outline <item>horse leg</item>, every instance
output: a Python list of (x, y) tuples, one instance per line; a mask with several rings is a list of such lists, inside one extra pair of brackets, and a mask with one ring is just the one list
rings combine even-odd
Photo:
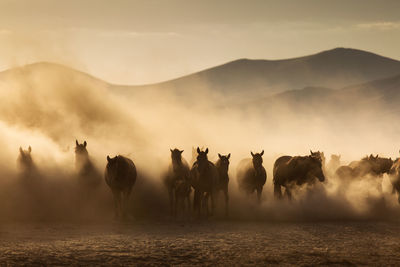
[(179, 195), (179, 194), (176, 189), (174, 193), (173, 210), (173, 216), (176, 218), (178, 216), (179, 208), (179, 203), (180, 205), (179, 200), (180, 202)]
[(393, 191), (397, 192), (398, 200), (399, 204), (400, 202), (400, 183), (399, 181), (395, 181), (397, 182), (393, 183)]
[(120, 194), (122, 194), (118, 191), (116, 190), (111, 191), (113, 192), (114, 203), (115, 209), (115, 218), (119, 218), (121, 209), (120, 210), (121, 202), (121, 198)]
[(186, 209), (187, 215), (188, 216), (190, 216), (190, 210), (191, 212), (190, 206), (191, 208), (190, 192), (186, 197), (187, 211)]
[(196, 214), (197, 211), (197, 215), (200, 216), (201, 203), (200, 194), (198, 190), (195, 190), (193, 198), (193, 210)]
[(261, 202), (261, 197), (263, 188), (261, 187), (262, 188), (257, 188), (257, 203), (260, 204)]
[(174, 214), (174, 195), (173, 188), (169, 186), (168, 189), (169, 198), (170, 210), (170, 215), (173, 216)]
[(127, 210), (128, 200), (130, 192), (128, 191), (126, 191), (121, 193), (121, 205), (120, 203), (121, 207), (121, 210), (122, 218), (126, 219), (127, 215)]
[(207, 218), (208, 218), (210, 214), (209, 205), (209, 200), (210, 194), (208, 193), (207, 192), (204, 196), (204, 206), (206, 217)]
[(292, 195), (291, 190), (289, 187), (286, 187), (285, 193), (289, 201), (293, 200), (292, 199)]
[(276, 183), (274, 183), (274, 193), (275, 199), (281, 199), (282, 197), (281, 185), (280, 185)]
[(211, 214), (209, 215), (213, 216), (215, 212), (215, 199), (216, 201), (215, 196), (216, 192), (211, 192), (209, 195), (211, 199)]
[(225, 203), (225, 215), (228, 216), (229, 214), (229, 197), (228, 192), (228, 188), (227, 185), (224, 189)]

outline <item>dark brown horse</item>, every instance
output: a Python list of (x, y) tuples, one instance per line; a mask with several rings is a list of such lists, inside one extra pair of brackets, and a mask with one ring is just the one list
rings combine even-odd
[(191, 191), (190, 174), (190, 170), (188, 165), (182, 157), (183, 150), (175, 149), (174, 150), (170, 149), (171, 153), (171, 163), (168, 169), (168, 171), (164, 178), (164, 183), (168, 190), (170, 206), (170, 210), (172, 215), (176, 216), (179, 208), (183, 211), (184, 210), (185, 202), (186, 200), (187, 204), (188, 210), (190, 209), (190, 195)]
[(238, 172), (237, 176), (239, 188), (248, 195), (252, 194), (255, 191), (257, 191), (257, 200), (259, 204), (261, 202), (261, 198), (263, 187), (266, 182), (267, 176), (265, 168), (263, 166), (263, 161), (262, 157), (264, 153), (264, 149), (261, 153), (255, 153), (251, 152), (252, 158), (251, 162), (249, 159), (245, 159), (240, 162), (238, 166)]
[(296, 186), (299, 186), (305, 184), (313, 184), (317, 180), (323, 182), (325, 178), (323, 171), (322, 162), (322, 158), (318, 155), (312, 154), (309, 156), (283, 156), (277, 159), (274, 164), (273, 172), (274, 194), (276, 198), (282, 198), (282, 194), (281, 187), (285, 187), (285, 193), (290, 200), (292, 196), (291, 190)]
[(114, 198), (115, 208), (115, 214), (117, 218), (121, 217), (125, 217), (126, 213), (127, 204), (133, 187), (136, 181), (137, 175), (136, 167), (132, 160), (123, 156), (119, 155), (111, 159), (108, 155), (107, 158), (108, 164), (105, 169), (105, 179), (106, 183), (110, 188), (112, 192)]
[[(202, 208), (205, 212), (206, 216), (213, 215), (215, 210), (215, 195), (219, 177), (218, 176), (218, 171), (214, 164), (208, 160), (208, 147), (205, 151), (201, 151), (200, 148), (197, 148), (198, 155), (196, 161), (193, 165), (191, 169), (191, 180), (192, 186), (195, 190), (194, 194), (194, 198), (193, 202), (194, 210), (200, 217)], [(211, 197), (211, 213), (209, 210), (209, 206), (208, 201)]]
[(218, 160), (215, 165), (218, 171), (219, 179), (217, 186), (217, 193), (221, 190), (224, 194), (225, 200), (225, 214), (228, 215), (229, 211), (229, 196), (228, 192), (229, 176), (228, 172), (230, 163), (229, 161), (231, 154), (229, 153), (228, 155), (224, 155), (218, 154), (219, 159)]
[(87, 150), (87, 142), (85, 141), (80, 145), (76, 139), (75, 156), (75, 164), (78, 175), (78, 179), (79, 183), (83, 188), (88, 189), (93, 189), (99, 186), (101, 182), (101, 175), (92, 162), (90, 158), (89, 154)]

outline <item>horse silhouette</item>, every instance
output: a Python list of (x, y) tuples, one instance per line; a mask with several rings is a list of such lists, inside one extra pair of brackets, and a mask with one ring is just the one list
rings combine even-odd
[[(192, 156), (190, 162), (190, 166), (194, 166), (192, 165), (196, 162), (198, 153), (197, 152), (197, 148), (193, 147), (192, 148)], [(203, 146), (199, 149), (202, 151), (204, 150), (204, 146)]]
[(20, 152), (17, 160), (18, 166), (20, 170), (22, 175), (26, 177), (33, 177), (37, 176), (37, 168), (31, 156), (32, 149), (30, 145), (27, 150), (22, 149), (22, 147), (19, 148), (19, 152)]
[(373, 156), (372, 154), (365, 157), (358, 161), (352, 161), (349, 165), (340, 167), (336, 170), (336, 174), (339, 178), (346, 179), (351, 179), (362, 178), (368, 175), (378, 177), (382, 177), (384, 173), (389, 174), (393, 164), (393, 160), (391, 158), (387, 158), (379, 157), (379, 155)]
[(283, 156), (277, 159), (274, 164), (273, 171), (274, 194), (276, 198), (282, 198), (282, 194), (281, 187), (285, 187), (285, 193), (289, 199), (293, 198), (291, 192), (294, 187), (299, 186), (305, 184), (313, 184), (317, 180), (323, 182), (325, 178), (323, 171), (322, 158), (320, 153), (311, 153), (311, 156)]
[(114, 200), (115, 206), (115, 214), (116, 218), (126, 217), (126, 211), (129, 198), (133, 187), (136, 181), (137, 177), (137, 173), (135, 165), (132, 160), (124, 156), (118, 155), (113, 158), (107, 157), (107, 164), (105, 170), (105, 179), (106, 183), (110, 188), (112, 192)]
[(228, 171), (230, 162), (229, 161), (231, 154), (229, 153), (228, 155), (224, 155), (218, 154), (219, 159), (217, 161), (215, 165), (218, 171), (219, 178), (218, 180), (217, 189), (216, 187), (217, 193), (221, 190), (224, 194), (225, 200), (225, 214), (228, 215), (229, 211), (229, 195), (228, 191), (229, 177)]
[[(218, 183), (218, 171), (214, 164), (208, 160), (208, 147), (205, 151), (201, 151), (199, 147), (197, 149), (198, 156), (196, 161), (193, 165), (191, 169), (191, 180), (192, 186), (195, 190), (193, 204), (194, 210), (198, 215), (200, 217), (202, 208), (205, 212), (207, 217), (214, 214), (215, 208), (215, 199), (216, 187)], [(208, 201), (211, 197), (211, 211), (210, 213)]]
[(252, 158), (251, 162), (249, 159), (245, 159), (240, 162), (238, 166), (238, 172), (237, 176), (239, 188), (248, 195), (252, 194), (255, 191), (257, 191), (257, 200), (259, 204), (261, 201), (261, 197), (264, 184), (266, 183), (267, 177), (266, 171), (262, 164), (264, 163), (262, 157), (264, 153), (264, 149), (261, 153), (255, 153), (251, 152)]
[(170, 149), (171, 153), (171, 163), (169, 166), (168, 171), (164, 178), (164, 183), (167, 188), (169, 197), (171, 215), (177, 216), (178, 209), (184, 210), (185, 200), (187, 203), (188, 211), (190, 208), (190, 196), (191, 190), (190, 175), (190, 171), (189, 167), (187, 163), (182, 157), (183, 150), (175, 149), (174, 150)]
[(400, 204), (400, 159), (398, 158), (397, 158), (392, 165), (392, 166), (389, 173), (392, 186), (392, 194), (394, 194), (397, 192), (398, 201)]
[(75, 156), (75, 165), (78, 175), (78, 180), (81, 186), (87, 189), (93, 189), (99, 186), (101, 181), (101, 175), (92, 162), (90, 158), (89, 154), (87, 150), (87, 142), (85, 141), (80, 145), (76, 139)]

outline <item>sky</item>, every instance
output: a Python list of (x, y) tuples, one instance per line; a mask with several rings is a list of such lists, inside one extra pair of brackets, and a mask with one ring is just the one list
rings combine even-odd
[(55, 0), (0, 0), (0, 70), (40, 61), (49, 61), (64, 64), (89, 73), (106, 81), (118, 84), (141, 84), (154, 83), (175, 78), (230, 61), (241, 58), (262, 59), (277, 59), (301, 56), (315, 53), (337, 47), (348, 47), (362, 49), (400, 60), (400, 1), (394, 0), (293, 0), (265, 1), (253, 0), (198, 0), (145, 0), (141, 1), (131, 0), (71, 0), (67, 1)]

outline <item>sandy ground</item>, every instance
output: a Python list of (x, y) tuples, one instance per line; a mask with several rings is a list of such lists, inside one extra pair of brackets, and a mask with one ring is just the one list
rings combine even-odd
[(400, 265), (400, 222), (343, 222), (291, 223), (205, 221), (188, 223), (176, 222), (92, 223), (80, 224), (38, 223), (0, 224), (0, 265), (97, 265), (221, 265), (294, 265), (298, 266), (317, 265)]

